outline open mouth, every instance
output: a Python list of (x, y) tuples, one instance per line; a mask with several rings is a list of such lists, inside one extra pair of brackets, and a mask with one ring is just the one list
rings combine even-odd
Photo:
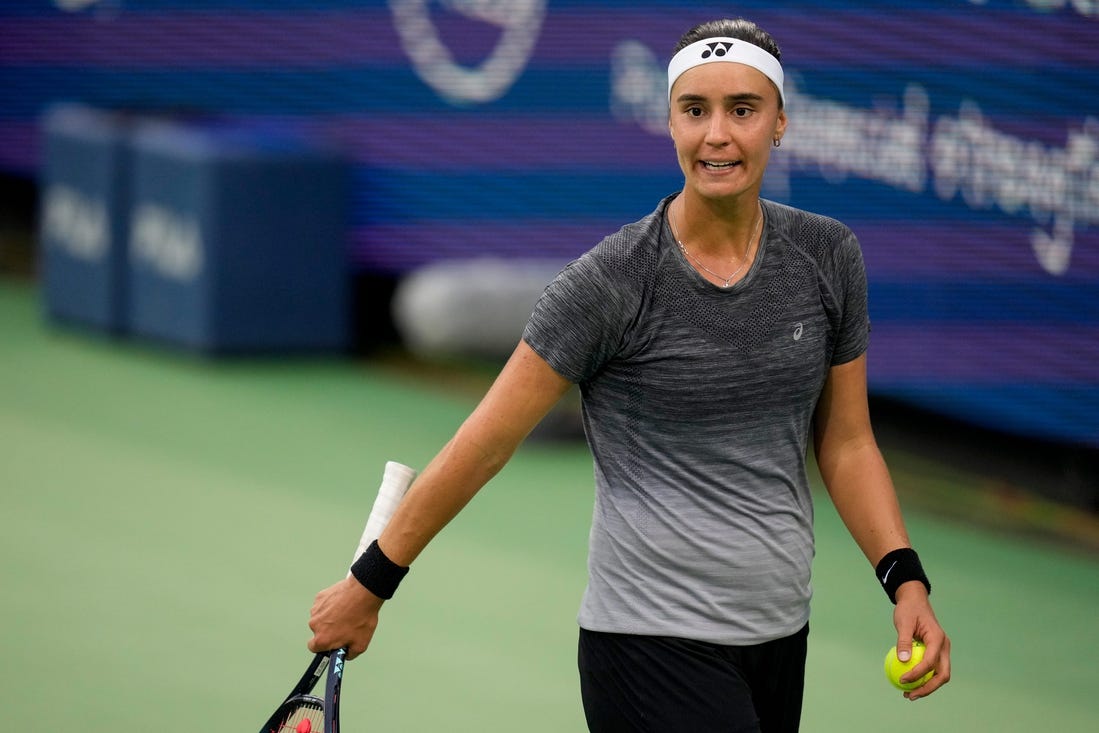
[(740, 161), (702, 161), (702, 165), (707, 168), (713, 170), (720, 170), (732, 168), (740, 164)]

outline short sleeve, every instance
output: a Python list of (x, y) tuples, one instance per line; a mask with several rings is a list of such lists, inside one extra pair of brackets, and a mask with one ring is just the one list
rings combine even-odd
[(626, 331), (636, 314), (636, 297), (632, 297), (625, 278), (615, 278), (608, 270), (608, 263), (600, 259), (596, 249), (566, 266), (547, 287), (537, 302), (523, 333), (523, 340), (557, 372), (574, 383), (581, 383), (591, 378), (620, 350)]
[(852, 361), (865, 352), (868, 347), (870, 330), (867, 279), (861, 248), (855, 235), (845, 227), (846, 235), (838, 241), (834, 253), (833, 291), (836, 295), (840, 312), (839, 326), (831, 364), (835, 366)]

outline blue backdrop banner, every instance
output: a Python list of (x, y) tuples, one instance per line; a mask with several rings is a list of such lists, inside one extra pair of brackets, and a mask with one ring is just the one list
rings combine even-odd
[(354, 193), (349, 256), (355, 268), (396, 275), (438, 259), (486, 256), (570, 259), (628, 221), (638, 219), (683, 182), (666, 131), (665, 67), (679, 34), (695, 23), (733, 12), (755, 20), (775, 36), (784, 54), (790, 127), (769, 171), (764, 196), (841, 219), (856, 231), (867, 257), (874, 328), (871, 355), (871, 389), (975, 423), (1035, 437), (1099, 446), (1099, 52), (1099, 4), (1066, 0), (910, 0), (904, 3), (800, 2), (683, 3), (660, 0), (72, 0), (9, 0), (0, 6), (0, 169), (33, 175), (41, 155), (40, 115), (53, 103), (66, 100), (125, 110), (229, 115), (251, 124), (281, 126), (339, 147), (354, 161)]

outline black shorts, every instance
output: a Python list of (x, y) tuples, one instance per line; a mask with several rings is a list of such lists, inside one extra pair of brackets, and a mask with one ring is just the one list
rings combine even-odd
[(601, 633), (581, 629), (578, 658), (583, 702), (589, 731), (599, 733), (796, 733), (799, 726), (804, 685), (808, 625), (792, 636), (752, 646), (726, 646), (675, 638)]

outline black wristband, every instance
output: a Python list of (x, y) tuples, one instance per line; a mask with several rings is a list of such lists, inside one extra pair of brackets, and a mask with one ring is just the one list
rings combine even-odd
[(396, 564), (385, 555), (375, 539), (367, 549), (351, 566), (351, 574), (368, 590), (375, 595), (386, 600), (391, 599), (395, 593), (400, 583), (410, 569)]
[(886, 554), (876, 566), (876, 575), (891, 602), (896, 604), (896, 592), (901, 584), (918, 579), (923, 584), (930, 594), (931, 586), (917, 554), (912, 548), (899, 548)]

